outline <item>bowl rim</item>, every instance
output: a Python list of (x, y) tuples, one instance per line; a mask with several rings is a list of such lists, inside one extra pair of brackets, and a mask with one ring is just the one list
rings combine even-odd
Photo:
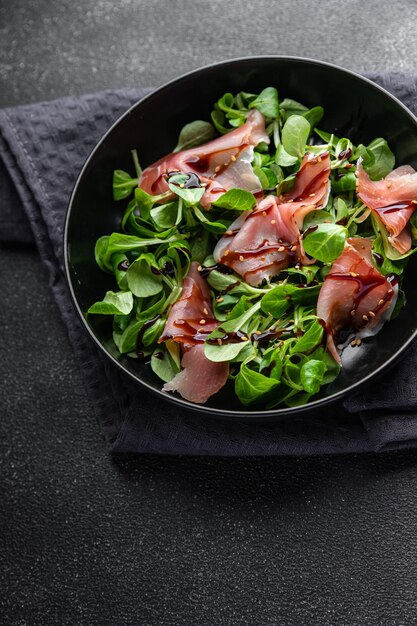
[(349, 393), (355, 393), (358, 389), (388, 370), (407, 350), (417, 336), (417, 327), (396, 352), (376, 369), (345, 389), (299, 406), (271, 409), (241, 410), (211, 407), (203, 404), (196, 404), (152, 386), (141, 379), (110, 353), (97, 337), (87, 322), (77, 300), (71, 278), (69, 251), (68, 232), (73, 202), (85, 172), (96, 153), (118, 125), (145, 101), (185, 79), (204, 71), (219, 67), (237, 64), (242, 62), (271, 61), (277, 60), (301, 62), (307, 64), (323, 66), (344, 73), (369, 86), (387, 97), (398, 105), (416, 126), (417, 132), (417, 117), (395, 96), (372, 80), (354, 71), (342, 67), (336, 64), (307, 57), (288, 55), (251, 55), (232, 58), (198, 67), (166, 82), (151, 91), (131, 106), (115, 120), (96, 144), (86, 159), (75, 181), (68, 203), (66, 211), (63, 235), (64, 263), (64, 273), (72, 302), (84, 328), (98, 347), (116, 366), (137, 383), (171, 403), (199, 413), (204, 413), (213, 417), (233, 417), (248, 420), (254, 418), (280, 418), (314, 411), (327, 405), (339, 401)]

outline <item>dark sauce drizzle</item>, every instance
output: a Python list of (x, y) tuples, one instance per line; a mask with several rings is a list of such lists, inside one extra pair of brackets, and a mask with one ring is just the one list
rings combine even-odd
[(347, 149), (342, 151), (337, 155), (337, 158), (340, 160), (351, 158), (350, 157), (352, 154), (352, 149), (350, 148)]
[[(394, 273), (385, 277), (381, 274), (372, 272), (368, 275), (362, 276), (353, 276), (348, 273), (337, 273), (329, 274), (325, 279), (344, 281), (354, 281), (359, 286), (353, 296), (352, 311), (356, 311), (364, 297), (377, 287), (384, 284), (386, 280), (393, 286), (398, 283), (398, 278)], [(374, 314), (378, 313), (392, 297), (393, 293), (393, 289), (388, 289), (386, 293), (381, 297), (377, 304), (373, 309)], [(359, 328), (366, 326), (369, 320), (365, 319), (360, 323)]]
[(202, 277), (207, 277), (211, 272), (215, 270), (220, 272), (224, 274), (232, 274), (234, 270), (221, 263), (216, 263), (216, 264), (209, 266), (206, 267), (202, 266), (201, 271), (199, 268), (199, 272)]
[(378, 266), (382, 266), (384, 259), (383, 255), (373, 251), (372, 254), (373, 258), (374, 258), (376, 263)]
[(401, 210), (408, 209), (413, 209), (414, 211), (415, 206), (411, 201), (410, 202), (396, 203), (384, 207), (378, 208), (376, 210), (377, 212), (382, 214), (383, 215), (394, 213)]
[(130, 263), (127, 258), (121, 262), (119, 264), (117, 267), (118, 270), (123, 271), (127, 271), (130, 265)]
[(172, 263), (166, 261), (161, 269), (152, 266), (151, 268), (151, 272), (156, 275), (161, 275), (161, 274), (169, 276), (171, 276), (175, 275), (175, 269)]
[[(220, 338), (222, 343), (222, 344), (239, 343), (243, 340), (247, 340), (248, 338), (246, 334), (238, 330), (238, 331), (229, 333)], [(218, 338), (214, 339), (206, 339), (206, 343), (213, 345), (218, 343)]]
[(190, 172), (170, 171), (172, 172), (167, 172), (167, 179), (175, 175), (182, 174), (186, 175), (188, 178), (182, 184), (182, 188), (188, 189), (201, 188), (201, 181), (199, 177), (195, 172)]
[(313, 232), (314, 232), (318, 229), (318, 225), (312, 225), (304, 231), (303, 236), (304, 237)]

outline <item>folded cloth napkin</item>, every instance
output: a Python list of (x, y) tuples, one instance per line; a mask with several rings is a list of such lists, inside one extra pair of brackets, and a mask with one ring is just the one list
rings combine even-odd
[[(295, 417), (266, 425), (216, 419), (168, 403), (143, 389), (121, 373), (97, 348), (83, 328), (73, 308), (63, 274), (63, 224), (70, 192), (84, 161), (100, 137), (117, 117), (150, 90), (145, 88), (114, 91), (0, 110), (0, 241), (28, 242), (34, 239), (49, 274), (50, 284), (68, 331), (69, 336), (80, 363), (83, 377), (104, 436), (113, 452), (128, 452), (234, 456), (253, 455), (304, 455), (398, 449), (417, 445), (417, 388), (414, 373), (417, 356), (417, 346), (413, 347), (397, 369), (378, 385), (377, 391), (369, 390), (341, 404), (324, 409), (319, 416), (310, 419)], [(417, 110), (417, 77), (398, 74), (374, 75), (370, 77), (385, 86), (413, 110)]]

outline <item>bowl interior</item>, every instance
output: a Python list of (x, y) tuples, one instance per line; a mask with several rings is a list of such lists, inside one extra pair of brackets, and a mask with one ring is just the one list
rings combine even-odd
[[(107, 289), (115, 289), (114, 279), (100, 271), (94, 260), (94, 246), (98, 237), (118, 229), (127, 202), (112, 202), (112, 174), (114, 169), (132, 170), (130, 150), (137, 149), (142, 166), (146, 166), (172, 150), (183, 125), (196, 119), (209, 119), (214, 102), (228, 90), (233, 93), (242, 90), (255, 93), (270, 85), (277, 86), (281, 98), (288, 97), (298, 100), (307, 106), (323, 105), (326, 113), (320, 125), (324, 130), (348, 137), (355, 143), (366, 143), (379, 136), (386, 138), (396, 156), (396, 165), (409, 163), (417, 168), (417, 121), (400, 103), (366, 80), (336, 67), (303, 59), (268, 57), (236, 60), (202, 69), (182, 77), (158, 90), (136, 105), (117, 122), (98, 145), (81, 173), (70, 202), (66, 232), (67, 271), (74, 298), (80, 311), (84, 313), (94, 301), (101, 299)], [(417, 281), (417, 264), (412, 256), (406, 275), (405, 286), (407, 304), (397, 319), (385, 325), (379, 334), (358, 348), (346, 348), (343, 354), (343, 368), (339, 377), (324, 390), (310, 406), (338, 397), (377, 372), (394, 358), (414, 334), (417, 324), (417, 291), (413, 287)], [(111, 321), (104, 316), (91, 316), (85, 323), (100, 346), (129, 374), (155, 391), (160, 392), (162, 384), (148, 365), (118, 354), (111, 338)], [(217, 409), (226, 413), (234, 412), (258, 415), (263, 411), (244, 408), (238, 402), (231, 387), (227, 386), (199, 410)], [(169, 394), (164, 394), (168, 399), (195, 407)], [(280, 409), (275, 414), (288, 414), (292, 410)]]

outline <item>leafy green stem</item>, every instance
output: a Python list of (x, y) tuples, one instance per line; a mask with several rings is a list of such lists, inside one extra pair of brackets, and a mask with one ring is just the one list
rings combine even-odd
[(138, 179), (140, 178), (142, 173), (142, 169), (139, 162), (137, 151), (136, 149), (132, 149), (131, 152), (132, 157), (136, 174)]

